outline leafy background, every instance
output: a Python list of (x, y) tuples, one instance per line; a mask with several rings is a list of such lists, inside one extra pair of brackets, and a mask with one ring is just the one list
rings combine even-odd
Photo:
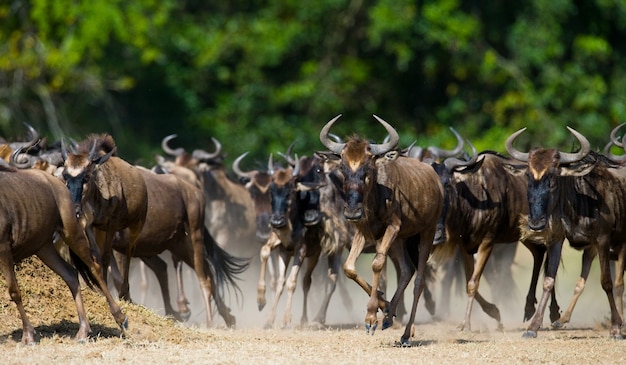
[(456, 142), (447, 127), (452, 126), (479, 148), (503, 151), (505, 136), (522, 127), (529, 127), (519, 146), (524, 149), (536, 144), (568, 150), (576, 146), (564, 126), (570, 125), (585, 134), (598, 149), (603, 147), (612, 128), (626, 120), (626, 2), (619, 0), (572, 1), (562, 0), (495, 1), (429, 0), (420, 1), (392, 0), (248, 1), (150, 0), (10, 0), (0, 3), (0, 136), (13, 140), (25, 137), (24, 120), (52, 139), (71, 138), (79, 140), (91, 133), (109, 132), (116, 140), (121, 155), (131, 161), (150, 163), (164, 135), (178, 133), (173, 145), (212, 150), (211, 136), (220, 140), (230, 160), (248, 150), (259, 162), (296, 141), (295, 153), (305, 154), (322, 148), (317, 135), (323, 124), (338, 114), (343, 115), (332, 131), (342, 137), (355, 133), (377, 140), (384, 138), (384, 131), (371, 116), (377, 114), (398, 128), (404, 147), (416, 140), (418, 144), (451, 147)]

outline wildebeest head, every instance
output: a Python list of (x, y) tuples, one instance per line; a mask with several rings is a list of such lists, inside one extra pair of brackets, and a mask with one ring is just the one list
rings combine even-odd
[(289, 214), (296, 214), (298, 212), (290, 211), (289, 208), (296, 197), (295, 180), (299, 173), (299, 164), (293, 168), (290, 166), (286, 168), (274, 166), (271, 153), (268, 162), (268, 172), (271, 177), (270, 189), (271, 201), (271, 210), (270, 223), (273, 228), (280, 229), (287, 227), (289, 220)]
[(112, 137), (107, 134), (102, 135), (91, 135), (83, 142), (79, 144), (75, 152), (70, 153), (64, 143), (62, 146), (62, 155), (64, 163), (63, 177), (70, 191), (71, 199), (75, 206), (77, 215), (82, 213), (82, 198), (91, 192), (90, 183), (93, 182), (92, 176), (95, 169), (100, 165), (106, 162), (110, 157), (116, 153), (116, 146)]
[(399, 135), (392, 126), (377, 116), (373, 115), (378, 121), (387, 130), (389, 137), (387, 142), (380, 144), (374, 144), (357, 136), (351, 137), (346, 143), (335, 142), (329, 138), (329, 132), (331, 127), (341, 115), (339, 115), (327, 123), (320, 132), (320, 142), (337, 157), (341, 159), (340, 167), (344, 180), (343, 188), (346, 201), (344, 208), (344, 215), (347, 220), (357, 221), (364, 217), (363, 202), (375, 185), (377, 177), (377, 163), (385, 163), (385, 160), (393, 160), (397, 158), (398, 152), (393, 150), (399, 142)]
[(270, 231), (270, 216), (271, 212), (270, 199), (270, 191), (271, 175), (266, 171), (259, 170), (243, 171), (239, 166), (241, 161), (247, 156), (248, 152), (245, 152), (236, 159), (233, 163), (233, 170), (237, 175), (250, 195), (252, 199), (255, 212), (256, 222), (256, 230), (255, 234), (257, 239), (262, 242), (266, 242), (269, 237)]
[(556, 194), (557, 180), (559, 176), (583, 176), (589, 173), (595, 164), (584, 159), (590, 152), (590, 143), (582, 134), (571, 128), (567, 127), (570, 132), (577, 138), (581, 147), (577, 153), (569, 153), (561, 152), (554, 148), (547, 149), (541, 148), (535, 148), (528, 152), (521, 152), (513, 147), (513, 142), (526, 128), (521, 129), (508, 137), (505, 143), (506, 150), (512, 158), (522, 162), (527, 162), (527, 166), (520, 167), (516, 172), (525, 172), (528, 179), (528, 196), (529, 208), (528, 227), (534, 231), (542, 231), (548, 223), (548, 216), (557, 203), (559, 198)]

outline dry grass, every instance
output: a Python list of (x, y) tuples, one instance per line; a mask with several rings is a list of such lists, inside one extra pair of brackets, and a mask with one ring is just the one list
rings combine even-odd
[[(73, 339), (77, 325), (74, 303), (64, 283), (33, 257), (18, 265), (18, 278), (29, 316), (36, 328), (39, 343), (33, 347), (20, 345), (21, 323), (14, 303), (9, 301), (5, 282), (0, 278), (0, 346), (4, 364), (37, 364), (60, 363), (66, 364), (137, 363), (164, 364), (171, 363), (194, 364), (323, 364), (331, 363), (352, 364), (368, 363), (402, 364), (486, 364), (521, 363), (586, 364), (595, 363), (608, 364), (620, 362), (626, 357), (626, 347), (623, 342), (609, 339), (607, 328), (600, 322), (560, 331), (542, 330), (536, 340), (521, 339), (522, 326), (514, 326), (505, 332), (488, 331), (489, 325), (475, 325), (473, 332), (458, 333), (454, 321), (446, 322), (425, 321), (416, 325), (416, 334), (411, 348), (400, 348), (397, 344), (403, 329), (397, 328), (377, 332), (372, 336), (366, 335), (361, 325), (332, 326), (324, 329), (263, 330), (258, 327), (235, 329), (190, 327), (158, 315), (146, 307), (132, 304), (123, 304), (123, 309), (129, 318), (129, 336), (123, 339), (119, 337), (120, 332), (112, 318), (103, 297), (87, 289), (83, 293), (92, 329), (92, 337), (87, 343), (78, 344)], [(604, 307), (607, 299), (597, 298)]]

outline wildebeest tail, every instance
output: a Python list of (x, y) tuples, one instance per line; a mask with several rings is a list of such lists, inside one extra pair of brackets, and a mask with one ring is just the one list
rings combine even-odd
[(80, 259), (78, 255), (76, 254), (70, 249), (69, 252), (72, 264), (76, 269), (83, 279), (85, 283), (90, 289), (95, 290), (97, 289), (101, 290), (97, 284), (97, 280), (93, 275), (88, 265)]
[(237, 283), (239, 279), (238, 275), (242, 274), (249, 266), (249, 260), (242, 258), (233, 256), (220, 247), (209, 232), (205, 226), (204, 231), (204, 242), (208, 255), (207, 264), (210, 269), (211, 275), (214, 281), (216, 295), (223, 297), (224, 293), (224, 289), (227, 284), (229, 288), (234, 288), (237, 301), (242, 292)]

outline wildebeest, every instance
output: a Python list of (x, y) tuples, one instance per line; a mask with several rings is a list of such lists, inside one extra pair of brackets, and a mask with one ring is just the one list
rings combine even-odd
[[(468, 299), (464, 319), (459, 328), (471, 330), (470, 318), (474, 299), (479, 303), (483, 311), (498, 322), (498, 329), (502, 328), (500, 312), (495, 305), (486, 301), (478, 291), (481, 277), (495, 244), (515, 245), (520, 236), (519, 221), (522, 214), (527, 214), (528, 210), (526, 201), (527, 183), (523, 177), (508, 175), (505, 164), (515, 162), (501, 155), (487, 150), (478, 154), (472, 145), (473, 153), (468, 161), (455, 158), (447, 158), (441, 163), (433, 163), (433, 167), (440, 177), (445, 190), (444, 207), (439, 221), (436, 239), (437, 246), (433, 255), (447, 257), (454, 254), (456, 247), (460, 248), (466, 279), (466, 287)], [(527, 246), (538, 259), (536, 263), (537, 276), (543, 257), (539, 247), (529, 242)], [(497, 295), (509, 296), (514, 293), (510, 289), (506, 292), (501, 292)], [(534, 290), (530, 294), (534, 300)]]
[[(22, 341), (25, 345), (35, 342), (35, 331), (26, 314), (14, 270), (14, 264), (32, 255), (36, 255), (66, 282), (75, 301), (78, 313), (79, 327), (76, 337), (80, 341), (87, 338), (90, 328), (81, 296), (80, 287), (76, 269), (80, 272), (86, 283), (91, 286), (95, 285), (105, 295), (114, 318), (124, 333), (127, 327), (127, 319), (119, 306), (114, 300), (108, 290), (97, 261), (98, 250), (90, 246), (75, 214), (68, 189), (58, 178), (39, 170), (18, 170), (8, 165), (2, 160), (0, 164), (0, 234), (0, 267), (7, 282), (11, 300), (15, 302), (21, 317), (23, 329)], [(63, 260), (52, 244), (52, 240), (55, 233), (60, 235), (71, 250), (71, 257), (75, 268)]]
[[(70, 196), (89, 238), (97, 243), (102, 253), (103, 276), (106, 280), (112, 253), (112, 241), (116, 232), (128, 229), (129, 242), (126, 254), (128, 258), (133, 256), (134, 245), (144, 225), (148, 208), (147, 189), (143, 178), (137, 168), (115, 155), (117, 149), (113, 138), (107, 134), (92, 134), (79, 143), (75, 151), (70, 152), (64, 147), (62, 152), (64, 161), (63, 177), (70, 192)], [(121, 299), (130, 300), (128, 278), (126, 274), (120, 290)], [(123, 272), (129, 273), (130, 259), (127, 259)]]
[(591, 150), (589, 141), (580, 133), (568, 126), (569, 131), (576, 137), (581, 147), (577, 153), (560, 152), (555, 148), (534, 148), (527, 152), (521, 152), (513, 147), (513, 142), (526, 128), (520, 130), (510, 135), (505, 142), (506, 149), (513, 159), (528, 163), (528, 166), (511, 172), (524, 173), (528, 180), (528, 195), (529, 213), (527, 219), (521, 222), (522, 240), (529, 239), (539, 240), (547, 246), (548, 262), (543, 285), (543, 293), (534, 315), (524, 333), (524, 337), (536, 337), (542, 322), (548, 294), (552, 290), (561, 255), (561, 248), (566, 237), (571, 247), (579, 249), (592, 248), (596, 250), (599, 258), (601, 274), (601, 284), (607, 296), (611, 313), (611, 322), (610, 335), (619, 339), (622, 320), (615, 302), (610, 271), (610, 250), (620, 251), (626, 238), (626, 228), (623, 223), (626, 217), (626, 172), (619, 163)]
[[(320, 141), (337, 158), (341, 159), (340, 167), (344, 178), (343, 188), (346, 199), (343, 212), (346, 219), (356, 225), (356, 230), (347, 260), (344, 264), (344, 272), (370, 295), (365, 321), (366, 329), (373, 333), (377, 325), (377, 310), (382, 309), (385, 316), (383, 328), (391, 326), (401, 292), (406, 288), (409, 279), (400, 284), (390, 303), (383, 299), (374, 288), (378, 288), (379, 276), (387, 257), (387, 253), (394, 242), (403, 242), (407, 253), (416, 267), (417, 275), (415, 280), (414, 297), (410, 318), (401, 339), (403, 345), (410, 344), (411, 329), (414, 322), (418, 300), (425, 286), (425, 271), (432, 247), (437, 221), (442, 209), (443, 201), (443, 188), (439, 178), (431, 166), (415, 159), (403, 156), (394, 149), (399, 141), (399, 135), (393, 127), (379, 117), (374, 116), (385, 128), (390, 137), (388, 142), (380, 144), (371, 143), (357, 136), (349, 138), (344, 144), (330, 140), (328, 133), (340, 115), (326, 123), (320, 133)], [(376, 242), (376, 255), (372, 263), (373, 279), (371, 285), (357, 273), (355, 263), (367, 243)]]
[[(203, 191), (176, 176), (165, 174), (158, 174), (146, 169), (138, 168), (146, 184), (148, 195), (148, 209), (145, 223), (133, 250), (133, 256), (141, 258), (155, 273), (161, 287), (166, 313), (181, 319), (179, 315), (171, 306), (167, 280), (167, 265), (158, 255), (167, 250), (174, 256), (188, 264), (195, 271), (203, 296), (207, 319), (207, 325), (211, 325), (213, 320), (210, 299), (214, 298), (218, 311), (229, 327), (235, 326), (235, 319), (222, 299), (223, 293), (222, 285), (227, 281), (238, 289), (234, 281), (235, 275), (245, 270), (246, 265), (230, 255), (217, 245), (204, 225), (205, 201)], [(125, 235), (121, 235), (113, 244), (114, 249), (124, 253), (129, 249)], [(183, 308), (187, 308), (185, 303), (178, 303), (183, 304)]]
[(209, 152), (197, 148), (190, 155), (181, 147), (174, 149), (167, 144), (177, 135), (169, 135), (162, 140), (162, 147), (165, 152), (176, 157), (176, 164), (188, 168), (194, 172), (202, 184), (206, 199), (206, 224), (212, 235), (218, 243), (232, 252), (238, 252), (244, 256), (250, 256), (256, 253), (255, 239), (256, 229), (256, 219), (254, 213), (253, 203), (248, 193), (242, 185), (229, 176), (223, 164), (224, 157), (222, 153), (222, 146), (216, 138), (211, 138), (215, 146), (215, 151)]

